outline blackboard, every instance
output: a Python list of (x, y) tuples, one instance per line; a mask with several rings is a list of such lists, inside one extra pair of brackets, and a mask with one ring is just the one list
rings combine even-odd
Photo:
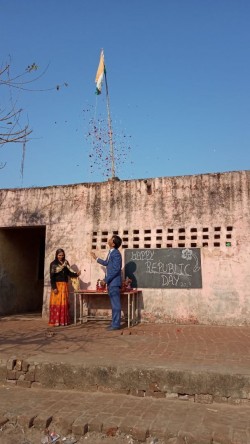
[(163, 289), (168, 288), (202, 288), (200, 248), (167, 248), (165, 249), (125, 249), (125, 277), (132, 279), (132, 288), (159, 288)]

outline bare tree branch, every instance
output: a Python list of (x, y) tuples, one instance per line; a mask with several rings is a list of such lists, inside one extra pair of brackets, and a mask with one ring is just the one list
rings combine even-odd
[[(11, 58), (9, 58), (9, 62), (0, 68), (0, 86), (7, 87), (10, 99), (10, 106), (8, 110), (0, 108), (0, 146), (9, 143), (17, 143), (26, 144), (32, 131), (28, 124), (22, 122), (23, 109), (17, 107), (17, 102), (13, 100), (12, 93), (15, 89), (34, 92), (37, 91), (45, 91), (58, 90), (63, 86), (68, 87), (67, 82), (50, 88), (40, 89), (32, 89), (27, 86), (37, 81), (43, 77), (49, 68), (49, 63), (40, 74), (32, 78), (28, 78), (30, 74), (37, 71), (39, 67), (35, 62), (28, 66), (21, 74), (12, 77), (10, 72), (11, 66)], [(0, 164), (0, 169), (6, 165)]]

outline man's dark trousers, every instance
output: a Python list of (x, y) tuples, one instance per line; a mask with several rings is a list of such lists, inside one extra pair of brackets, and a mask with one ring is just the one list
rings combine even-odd
[(109, 286), (108, 291), (110, 299), (112, 310), (112, 320), (111, 327), (114, 328), (120, 328), (121, 316), (121, 302), (120, 291), (120, 287), (116, 286)]

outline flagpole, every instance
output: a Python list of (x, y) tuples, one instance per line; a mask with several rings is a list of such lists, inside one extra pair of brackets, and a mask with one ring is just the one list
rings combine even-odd
[(107, 80), (106, 69), (104, 69), (105, 83), (106, 89), (107, 109), (108, 116), (109, 136), (110, 147), (111, 165), (111, 178), (114, 179), (115, 177), (115, 169), (114, 152), (113, 137), (112, 126), (110, 110), (110, 106), (108, 90), (108, 85)]

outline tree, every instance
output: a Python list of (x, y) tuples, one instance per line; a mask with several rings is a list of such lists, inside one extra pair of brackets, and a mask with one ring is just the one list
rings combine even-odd
[[(17, 100), (14, 95), (15, 90), (34, 91), (40, 91), (59, 90), (63, 86), (68, 86), (66, 82), (61, 85), (56, 85), (55, 87), (43, 89), (33, 89), (31, 84), (39, 80), (47, 71), (49, 64), (41, 74), (33, 76), (34, 72), (37, 72), (39, 68), (37, 64), (33, 63), (26, 68), (22, 73), (15, 76), (11, 76), (11, 60), (7, 63), (0, 69), (0, 86), (7, 88), (8, 104), (4, 107), (0, 106), (0, 147), (9, 143), (18, 143), (23, 145), (23, 156), (21, 170), (21, 174), (23, 174), (23, 164), (24, 160), (25, 146), (29, 139), (29, 137), (32, 132), (28, 122), (24, 122), (23, 117), (23, 109), (18, 107)], [(0, 169), (4, 167), (5, 163), (0, 164)]]

